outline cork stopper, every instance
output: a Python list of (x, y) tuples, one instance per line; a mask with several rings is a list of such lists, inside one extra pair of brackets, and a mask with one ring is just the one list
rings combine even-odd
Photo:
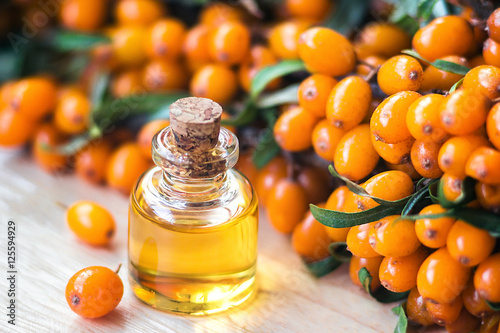
[(217, 144), (220, 130), (222, 110), (221, 106), (210, 99), (193, 97), (189, 97), (178, 100), (170, 106), (170, 125), (178, 148), (188, 152), (197, 154), (202, 153), (214, 148)]

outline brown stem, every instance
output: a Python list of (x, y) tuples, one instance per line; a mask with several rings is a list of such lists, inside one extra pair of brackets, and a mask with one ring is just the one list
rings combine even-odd
[(120, 263), (115, 271), (115, 274), (119, 275), (118, 274), (122, 266), (122, 263)]

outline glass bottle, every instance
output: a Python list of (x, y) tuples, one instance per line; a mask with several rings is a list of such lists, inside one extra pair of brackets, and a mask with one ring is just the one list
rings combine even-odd
[(137, 182), (132, 192), (129, 215), (129, 239), (128, 244), (130, 284), (136, 296), (144, 302), (158, 309), (189, 314), (206, 314), (218, 312), (240, 304), (252, 297), (255, 292), (255, 277), (257, 250), (258, 204), (256, 195), (247, 179), (233, 168), (238, 158), (238, 141), (235, 135), (220, 125), (221, 107), (209, 99), (189, 97), (179, 100), (170, 106), (170, 126), (160, 131), (153, 139), (152, 154), (156, 166), (145, 172)]

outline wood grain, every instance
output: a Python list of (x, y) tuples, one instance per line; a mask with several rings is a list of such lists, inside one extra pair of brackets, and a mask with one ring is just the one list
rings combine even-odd
[[(89, 185), (71, 175), (59, 176), (48, 175), (35, 166), (33, 161), (21, 154), (0, 151), (0, 249), (2, 265), (6, 273), (6, 241), (7, 221), (14, 220), (17, 226), (17, 318), (15, 327), (7, 324), (6, 313), (7, 297), (6, 278), (1, 276), (0, 306), (3, 310), (0, 322), (0, 332), (224, 332), (393, 332), (397, 318), (390, 310), (393, 305), (381, 305), (372, 300), (361, 290), (350, 282), (347, 272), (347, 265), (322, 279), (316, 279), (305, 270), (299, 258), (293, 251), (288, 238), (272, 230), (261, 214), (259, 238), (258, 278), (260, 289), (254, 301), (245, 306), (222, 314), (203, 317), (174, 315), (155, 310), (136, 299), (129, 287), (126, 268), (121, 270), (120, 275), (125, 285), (125, 293), (122, 301), (115, 311), (106, 317), (94, 320), (87, 320), (79, 317), (70, 310), (64, 298), (64, 289), (69, 278), (79, 269), (92, 265), (101, 265), (116, 269), (119, 263), (127, 264), (127, 223), (128, 201), (126, 197), (107, 188)], [(65, 221), (65, 212), (58, 202), (68, 205), (82, 199), (94, 200), (102, 204), (112, 212), (117, 222), (117, 234), (110, 247), (105, 249), (91, 247), (78, 241), (67, 228)]]

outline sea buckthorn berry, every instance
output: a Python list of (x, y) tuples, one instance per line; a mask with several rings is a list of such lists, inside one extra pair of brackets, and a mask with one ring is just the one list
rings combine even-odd
[(143, 79), (142, 71), (138, 69), (130, 69), (118, 73), (113, 77), (110, 88), (113, 96), (117, 98), (122, 97), (136, 93), (140, 92), (145, 89), (142, 84), (142, 77)]
[(72, 276), (68, 282), (65, 292), (66, 299), (68, 304), (73, 311), (79, 315), (86, 318), (96, 318), (104, 316), (117, 307), (123, 295), (123, 284), (117, 273), (103, 266), (90, 266), (79, 271)]
[(299, 36), (308, 29), (313, 24), (308, 20), (294, 20), (276, 24), (271, 30), (269, 37), (269, 45), (273, 53), (279, 58), (288, 60), (293, 59), (299, 59), (298, 46)]
[(439, 167), (438, 160), (438, 156), (441, 144), (433, 142), (418, 141), (418, 140), (413, 143), (411, 150), (411, 159), (412, 163), (416, 170), (422, 177), (429, 178), (439, 178), (443, 173)]
[(385, 257), (382, 261), (379, 272), (379, 278), (382, 285), (385, 288), (393, 292), (404, 292), (410, 290), (416, 286), (417, 275), (419, 267), (429, 254), (429, 252), (425, 247), (421, 247), (413, 253), (403, 257)]
[(57, 105), (54, 115), (54, 124), (62, 131), (68, 134), (78, 134), (84, 131), (88, 126), (90, 118), (91, 104), (87, 96), (82, 92), (76, 89), (73, 89), (62, 94)]
[(209, 26), (217, 26), (225, 22), (232, 21), (242, 21), (244, 18), (244, 14), (240, 8), (234, 5), (218, 2), (212, 2), (203, 8), (200, 17), (200, 23)]
[(377, 81), (382, 91), (387, 94), (390, 95), (403, 91), (415, 91), (419, 90), (421, 84), (423, 71), (422, 67), (419, 62), (419, 61), (412, 57), (404, 55), (393, 57), (387, 60), (380, 68), (377, 75)]
[(334, 126), (345, 130), (349, 130), (355, 127), (362, 122), (368, 112), (372, 98), (372, 92), (369, 84), (362, 78), (358, 76), (348, 76), (335, 85), (329, 95), (326, 107), (326, 114), (327, 118)]
[(444, 326), (452, 323), (457, 320), (463, 307), (463, 302), (461, 297), (457, 297), (456, 299), (449, 303), (440, 303), (426, 302), (426, 307), (428, 312), (430, 316), (437, 325)]
[(239, 22), (225, 22), (218, 26), (211, 34), (209, 46), (209, 52), (213, 60), (219, 63), (229, 65), (240, 64), (246, 58), (250, 48), (250, 31), (245, 25)]
[(410, 163), (411, 159), (410, 152), (411, 154), (411, 148), (415, 140), (413, 137), (411, 137), (403, 141), (393, 144), (384, 143), (384, 142), (376, 140), (376, 138), (372, 133), (371, 137), (372, 143), (379, 156), (387, 162), (397, 165), (402, 165), (408, 163)]
[(98, 184), (104, 181), (106, 173), (107, 165), (112, 149), (110, 142), (106, 140), (98, 141), (91, 142), (84, 148), (76, 154), (75, 167), (76, 174), (82, 179), (91, 183)]
[[(359, 75), (367, 76), (368, 75), (375, 69), (376, 69), (383, 65), (387, 60), (387, 59), (379, 56), (373, 55), (362, 58), (360, 62), (357, 66), (356, 69), (356, 73)], [(359, 55), (358, 58), (360, 58)]]
[(193, 27), (186, 32), (184, 42), (182, 47), (183, 53), (187, 60), (189, 69), (192, 71), (196, 70), (205, 65), (211, 62), (210, 54), (208, 49), (209, 47), (210, 37), (209, 33), (210, 29), (206, 26), (200, 24)]
[(473, 332), (480, 322), (479, 319), (471, 314), (463, 307), (457, 319), (453, 322), (445, 325), (446, 331), (450, 333), (468, 333)]
[(492, 12), (488, 18), (487, 23), (487, 30), (489, 37), (498, 42), (500, 42), (500, 10), (498, 7), (496, 10)]
[(306, 166), (302, 168), (297, 176), (297, 181), (302, 187), (306, 194), (309, 203), (318, 203), (326, 200), (330, 192), (329, 185), (329, 174), (325, 170), (312, 166)]
[(66, 218), (68, 225), (72, 232), (82, 240), (91, 245), (103, 246), (109, 244), (109, 243), (113, 236), (116, 228), (114, 219), (107, 209), (96, 203), (91, 201), (79, 201), (74, 203), (67, 209)]
[(444, 100), (444, 96), (437, 94), (430, 94), (421, 97), (412, 103), (408, 110), (406, 117), (406, 124), (411, 134), (416, 140), (427, 141), (441, 142), (446, 138), (447, 134), (441, 124), (440, 115), (440, 103)]
[(417, 180), (422, 178), (415, 169), (411, 163), (412, 162), (408, 162), (404, 164), (392, 164), (386, 161), (385, 163), (386, 167), (390, 170), (400, 171), (404, 172), (409, 175), (412, 179), (413, 180)]
[(328, 246), (329, 247), (330, 240), (323, 225), (315, 219), (310, 211), (308, 211), (304, 219), (295, 228), (292, 235), (292, 246), (296, 252), (310, 260), (320, 260), (329, 256)]
[(263, 206), (267, 207), (267, 200), (269, 193), (276, 183), (287, 176), (287, 165), (285, 161), (282, 157), (279, 156), (274, 158), (266, 165), (259, 171), (256, 180), (256, 190), (258, 195), (259, 201)]
[[(431, 91), (434, 89), (446, 91), (450, 90), (451, 87), (464, 76), (459, 74), (452, 73), (437, 69), (435, 66), (429, 65), (424, 71), (422, 77), (422, 82), (420, 88), (421, 91)], [(466, 58), (457, 56), (446, 56), (439, 59), (442, 60), (458, 64), (467, 67), (468, 65)]]
[(187, 72), (183, 66), (178, 61), (166, 59), (155, 59), (148, 63), (143, 70), (143, 87), (148, 91), (154, 91), (158, 92), (183, 89), (187, 86), (188, 76)]
[(372, 55), (377, 55), (385, 57), (391, 57), (399, 54), (401, 50), (411, 48), (411, 37), (403, 30), (397, 26), (387, 23), (381, 23), (377, 22), (373, 23), (367, 24), (358, 35), (355, 42), (355, 46), (361, 46), (366, 53)]
[[(451, 217), (443, 217), (439, 218), (423, 218), (415, 220), (415, 232), (420, 242), (424, 245), (430, 248), (439, 248), (446, 245), (448, 234), (456, 219)], [(419, 214), (420, 215), (440, 214), (446, 212), (446, 209), (442, 208), (439, 204), (432, 204), (422, 209)]]
[(257, 185), (258, 170), (253, 162), (253, 155), (252, 151), (241, 152), (235, 168), (243, 174), (250, 182), (252, 184)]
[(465, 266), (476, 266), (490, 255), (495, 245), (495, 239), (486, 230), (480, 229), (461, 220), (458, 220), (451, 228), (448, 234), (447, 241), (447, 245), (448, 251), (453, 258)]
[(326, 117), (326, 105), (333, 87), (337, 84), (337, 80), (329, 76), (321, 74), (314, 74), (303, 81), (299, 86), (297, 94), (300, 107), (301, 106), (316, 116), (322, 118)]
[(429, 255), (420, 268), (417, 277), (417, 286), (420, 293), (427, 302), (442, 303), (450, 303), (457, 298), (466, 287), (471, 273), (471, 268), (462, 265), (452, 258), (446, 247), (442, 247), (430, 255)]
[(491, 39), (487, 39), (484, 43), (483, 48), (483, 56), (486, 64), (488, 65), (492, 65), (498, 67), (500, 67), (500, 43), (497, 42)]
[[(277, 63), (277, 59), (267, 46), (257, 45), (252, 47), (249, 54), (244, 62), (240, 66), (238, 73), (239, 77), (239, 81), (243, 89), (250, 91), (252, 81), (258, 71), (264, 67), (272, 65)], [(276, 79), (268, 83), (267, 88), (270, 89), (275, 89), (280, 85), (281, 81), (280, 79)]]
[(299, 183), (286, 179), (280, 179), (271, 190), (267, 199), (267, 208), (269, 220), (272, 226), (278, 231), (282, 233), (291, 233), (295, 227), (303, 218), (308, 209), (308, 204), (306, 195)]
[(361, 268), (366, 268), (372, 277), (372, 280), (370, 286), (371, 291), (374, 291), (380, 287), (379, 272), (379, 268), (382, 261), (383, 257), (379, 256), (368, 258), (364, 258), (353, 255), (350, 260), (349, 267), (349, 275), (352, 282), (359, 287), (363, 287), (360, 280), (358, 275)]
[(500, 152), (492, 148), (486, 147), (478, 148), (470, 155), (466, 165), (465, 171), (467, 175), (489, 185), (500, 185)]
[(317, 155), (328, 161), (333, 161), (336, 148), (341, 139), (346, 132), (345, 130), (333, 126), (328, 120), (324, 119), (317, 123), (313, 130), (312, 135), (312, 141), (313, 147)]
[[(354, 69), (356, 62), (356, 58), (353, 46), (345, 37), (331, 29), (322, 27), (315, 27), (309, 29), (300, 35), (298, 47), (300, 57), (305, 63), (307, 67), (310, 71), (332, 76), (338, 76), (345, 75)], [(326, 53), (330, 56), (325, 57)]]
[(148, 31), (145, 40), (145, 45), (146, 53), (151, 57), (156, 57), (172, 59), (177, 59), (181, 53), (182, 47), (186, 32), (186, 27), (182, 21), (172, 18), (167, 18), (155, 22)]
[[(414, 192), (414, 186), (411, 177), (402, 171), (385, 171), (374, 176), (367, 180), (362, 186), (369, 195), (385, 200), (394, 201), (405, 198)], [(366, 210), (379, 205), (372, 199), (368, 197), (356, 196), (355, 200), (359, 209)]]
[(481, 182), (477, 182), (475, 188), (476, 196), (480, 204), (484, 209), (492, 211), (497, 214), (500, 213), (500, 186), (490, 185)]
[(468, 312), (477, 317), (481, 317), (490, 316), (496, 312), (490, 307), (486, 301), (482, 298), (474, 287), (473, 279), (469, 283), (466, 289), (462, 292), (462, 297), (464, 305)]
[(500, 329), (500, 313), (495, 313), (494, 315), (488, 316), (481, 318), (480, 324), (479, 325), (476, 329), (478, 333), (498, 333)]
[(474, 286), (480, 296), (490, 302), (496, 303), (500, 301), (500, 253), (497, 253), (490, 256), (479, 264), (474, 274)]
[(397, 215), (392, 215), (381, 219), (373, 223), (372, 227), (369, 231), (369, 243), (376, 252), (383, 256), (396, 257), (401, 257), (406, 256), (414, 252), (419, 248), (421, 244), (416, 235), (414, 224), (414, 221), (403, 219), (396, 221), (401, 216)]
[(125, 143), (114, 151), (110, 157), (107, 168), (106, 175), (106, 181), (108, 185), (128, 195), (138, 177), (150, 166), (150, 162), (145, 158), (140, 146), (135, 143)]
[(294, 17), (315, 20), (319, 20), (327, 14), (331, 4), (330, 0), (319, 0), (311, 2), (306, 0), (286, 0), (285, 3), (286, 8), (290, 14)]
[(424, 58), (429, 61), (433, 61), (444, 56), (453, 55), (462, 56), (466, 55), (474, 41), (473, 31), (469, 23), (463, 18), (456, 16), (450, 15), (437, 18), (432, 21), (427, 25), (417, 31), (413, 38), (412, 43), (413, 48)]
[(290, 151), (299, 151), (307, 149), (312, 146), (312, 133), (315, 126), (318, 121), (318, 119), (302, 107), (296, 107), (283, 113), (276, 122), (274, 128), (274, 136), (278, 144), (282, 149)]
[(60, 14), (61, 23), (67, 28), (86, 32), (90, 32), (94, 31), (102, 25), (106, 16), (106, 12), (107, 2), (100, 0), (68, 0), (61, 3)]
[(470, 155), (478, 148), (484, 146), (488, 146), (488, 140), (484, 137), (480, 135), (470, 134), (471, 135), (456, 136), (449, 139), (441, 146), (438, 157), (439, 166), (443, 172), (459, 178), (465, 178), (465, 169), (466, 163)]
[(151, 159), (152, 157), (151, 148), (152, 150), (152, 141), (155, 134), (162, 129), (170, 125), (169, 120), (165, 119), (157, 119), (147, 123), (142, 126), (137, 135), (137, 143), (141, 148), (146, 158)]
[(29, 139), (35, 126), (35, 123), (24, 115), (9, 107), (0, 108), (0, 146), (5, 147), (13, 147), (25, 144)]
[(113, 54), (118, 64), (127, 67), (131, 67), (140, 66), (146, 59), (146, 54), (143, 45), (147, 32), (144, 28), (138, 27), (120, 27), (111, 33)]
[(115, 17), (120, 25), (127, 25), (148, 26), (159, 19), (166, 14), (165, 8), (160, 1), (156, 0), (121, 0), (116, 4), (115, 11)]
[(13, 109), (34, 121), (40, 120), (54, 109), (57, 101), (57, 89), (53, 81), (49, 79), (40, 77), (33, 77), (20, 80), (11, 88), (11, 95), (9, 98), (9, 104)]
[(483, 65), (473, 68), (465, 75), (463, 83), (463, 88), (472, 90), (477, 89), (481, 93), (485, 95), (492, 100), (500, 97), (500, 68), (494, 66), (486, 65)]
[(368, 176), (378, 163), (379, 157), (371, 142), (369, 124), (361, 124), (344, 134), (337, 146), (334, 156), (334, 164), (336, 169), (339, 174), (348, 178), (351, 180), (356, 181)]
[(32, 149), (35, 162), (44, 170), (52, 173), (61, 171), (67, 168), (69, 157), (57, 151), (57, 146), (65, 142), (67, 137), (53, 125), (49, 123), (41, 125), (35, 132), (33, 136), (33, 142)]
[[(335, 189), (329, 197), (325, 205), (326, 209), (342, 212), (355, 212), (359, 211), (354, 201), (356, 195), (349, 190), (347, 186), (343, 185)], [(325, 229), (329, 237), (332, 242), (345, 242), (347, 238), (347, 235), (351, 227), (340, 228), (336, 228), (325, 226)]]
[(371, 131), (378, 141), (394, 144), (411, 138), (411, 134), (408, 129), (406, 123), (406, 115), (411, 104), (421, 96), (419, 93), (410, 91), (403, 91), (388, 97), (376, 108), (370, 120), (370, 127)]
[(434, 324), (434, 322), (428, 313), (426, 304), (423, 298), (418, 291), (418, 290), (415, 286), (410, 292), (407, 299), (406, 306), (406, 313), (410, 322), (410, 323), (423, 326), (429, 326)]
[(500, 103), (496, 103), (491, 109), (488, 115), (486, 122), (486, 128), (488, 137), (491, 143), (498, 149), (500, 149)]
[(190, 93), (194, 96), (207, 98), (211, 99), (220, 104), (228, 103), (233, 97), (237, 91), (238, 87), (237, 78), (234, 72), (230, 69), (222, 65), (212, 64), (201, 67), (201, 68), (195, 72), (190, 82)]
[(454, 176), (448, 173), (444, 173), (440, 180), (444, 196), (448, 201), (454, 201), (461, 195), (462, 191), (462, 183), (464, 179), (459, 177)]
[(373, 249), (369, 243), (369, 232), (373, 226), (377, 222), (368, 223), (351, 227), (347, 235), (346, 242), (348, 250), (355, 256), (366, 258), (378, 257), (381, 255)]

